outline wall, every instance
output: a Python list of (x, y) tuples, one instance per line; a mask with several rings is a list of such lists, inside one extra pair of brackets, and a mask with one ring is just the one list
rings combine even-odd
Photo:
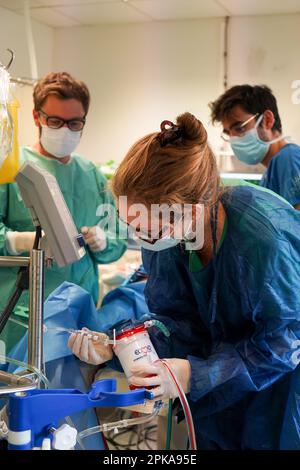
[[(5, 48), (11, 48), (15, 53), (15, 60), (10, 69), (10, 74), (14, 77), (30, 77), (30, 68), (29, 57), (26, 39), (25, 24), (23, 16), (0, 7), (0, 42), (1, 46), (0, 55), (0, 61), (5, 64), (10, 57)], [(52, 70), (53, 60), (54, 30), (33, 20), (32, 25), (37, 57), (39, 77)], [(19, 114), (19, 118), (20, 124), (19, 129), (19, 140), (20, 144), (30, 144), (36, 139), (37, 133), (31, 117), (32, 103), (32, 87), (24, 87), (16, 86), (16, 96), (19, 98), (21, 106)]]
[[(110, 159), (120, 161), (134, 141), (141, 136), (158, 128), (162, 119), (174, 119), (178, 113), (189, 110), (197, 114), (208, 127), (210, 140), (215, 150), (220, 148), (219, 129), (209, 125), (209, 111), (207, 103), (218, 96), (222, 89), (221, 25), (223, 18), (186, 21), (65, 28), (54, 30), (38, 23), (33, 22), (40, 76), (52, 69), (65, 70), (86, 81), (92, 93), (92, 103), (87, 125), (79, 148), (80, 152), (96, 162), (104, 162)], [(300, 144), (300, 105), (292, 104), (292, 80), (300, 80), (299, 46), (300, 42), (300, 14), (254, 17), (235, 17), (230, 20), (229, 37), (229, 85), (240, 83), (266, 83), (272, 88), (277, 97), (285, 132)], [(15, 49), (16, 59), (11, 74), (26, 76), (30, 73), (23, 18), (7, 10), (0, 8), (0, 44)], [(18, 90), (22, 97), (20, 136), (21, 143), (32, 143), (36, 135), (31, 116), (31, 89)]]
[[(197, 114), (207, 125), (209, 118), (208, 101), (217, 96), (221, 90), (221, 67), (220, 56), (222, 19), (206, 19), (192, 21), (115, 25), (91, 27), (79, 27), (57, 30), (55, 34), (55, 55), (54, 66), (56, 70), (65, 70), (86, 81), (90, 89), (92, 97), (92, 104), (86, 127), (79, 150), (92, 160), (104, 162), (110, 159), (120, 161), (135, 140), (147, 133), (158, 130), (161, 121), (165, 119), (173, 119), (179, 114), (187, 110)], [(218, 131), (212, 128), (211, 137), (215, 137)]]
[[(209, 125), (209, 111), (207, 103), (218, 96), (222, 89), (222, 74), (221, 19), (201, 19), (201, 20), (147, 24), (102, 26), (56, 30), (54, 65), (56, 69), (65, 69), (86, 81), (92, 92), (92, 105), (88, 124), (79, 150), (95, 161), (120, 160), (134, 141), (141, 136), (158, 128), (160, 121), (167, 118), (173, 119), (178, 113), (189, 110), (197, 114), (208, 127), (210, 140), (215, 150), (219, 150), (221, 143), (219, 136), (220, 130)], [(300, 143), (299, 120), (300, 116), (300, 105), (293, 104), (291, 100), (292, 93), (291, 82), (300, 78), (300, 65), (298, 47), (300, 43), (300, 15), (283, 15), (256, 17), (235, 17), (230, 20), (229, 35), (229, 85), (240, 83), (266, 83), (272, 88), (277, 97), (280, 111), (283, 119), (284, 131)]]
[(283, 124), (283, 131), (300, 144), (300, 104), (293, 104), (291, 99), (293, 91), (291, 85), (294, 80), (300, 80), (300, 62), (299, 58), (300, 48), (300, 14), (288, 15), (240, 18), (235, 18), (231, 20), (229, 40), (229, 86), (241, 83), (260, 84), (266, 84), (271, 87), (277, 99), (280, 113)]

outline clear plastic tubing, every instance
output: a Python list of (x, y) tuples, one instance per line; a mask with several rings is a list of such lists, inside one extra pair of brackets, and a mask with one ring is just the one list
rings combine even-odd
[(116, 430), (130, 426), (142, 424), (145, 424), (151, 421), (155, 417), (156, 417), (160, 410), (162, 406), (162, 402), (160, 401), (155, 402), (155, 403), (153, 412), (149, 415), (143, 416), (138, 418), (126, 419), (114, 422), (109, 423), (105, 423), (102, 425), (96, 426), (85, 430), (79, 433), (79, 437), (82, 439), (99, 432), (106, 432), (114, 429)]

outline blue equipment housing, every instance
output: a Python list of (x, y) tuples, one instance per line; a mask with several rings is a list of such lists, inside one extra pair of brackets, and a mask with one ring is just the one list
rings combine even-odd
[(9, 430), (15, 433), (20, 433), (31, 430), (31, 437), (26, 444), (18, 445), (8, 444), (9, 450), (29, 450), (35, 447), (40, 447), (44, 438), (52, 438), (51, 428), (57, 428), (57, 424), (58, 420), (72, 414), (89, 408), (100, 407), (123, 407), (140, 404), (144, 403), (145, 399), (153, 399), (153, 394), (145, 389), (141, 389), (123, 393), (116, 393), (117, 384), (116, 379), (108, 379), (95, 382), (87, 394), (75, 389), (70, 389), (34, 390), (23, 393), (15, 393), (10, 395), (8, 408), (9, 426)]

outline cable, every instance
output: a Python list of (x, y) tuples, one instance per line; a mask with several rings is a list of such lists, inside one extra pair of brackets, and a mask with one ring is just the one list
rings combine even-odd
[(7, 304), (0, 316), (0, 333), (2, 332), (5, 326), (19, 299), (24, 290), (27, 290), (29, 285), (29, 267), (28, 266), (24, 267), (21, 267), (18, 272), (15, 290), (14, 291), (9, 299)]
[(106, 450), (108, 451), (109, 449), (106, 439), (106, 438), (103, 432), (102, 431), (101, 435), (105, 449)]
[(168, 406), (168, 413), (167, 430), (167, 434), (166, 441), (165, 450), (170, 450), (171, 439), (172, 431), (172, 399), (169, 399)]
[(22, 293), (22, 290), (17, 288), (13, 293), (8, 302), (8, 303), (5, 308), (1, 315), (0, 320), (0, 332), (1, 334), (3, 330), (8, 320), (8, 319), (17, 303)]
[[(141, 448), (142, 445), (146, 445), (149, 450), (154, 450), (150, 443), (152, 442), (156, 442), (156, 439), (149, 438), (149, 435), (157, 431), (157, 426), (152, 426), (148, 428), (143, 429), (139, 429), (139, 426), (133, 426), (135, 427), (125, 429), (117, 434), (116, 435), (112, 429), (108, 434), (106, 438), (108, 443), (111, 445), (110, 450), (146, 450)], [(129, 438), (126, 442), (124, 438), (127, 434)], [(138, 439), (134, 443), (135, 437)]]
[[(137, 424), (130, 426), (121, 430), (116, 433), (114, 429), (110, 429), (109, 431), (105, 432), (105, 436), (106, 440), (109, 445), (109, 450), (145, 450), (146, 446), (150, 450), (154, 450), (154, 446), (153, 443), (156, 443), (156, 439), (152, 438), (154, 433), (157, 431), (157, 425), (153, 424), (145, 427), (145, 423), (141, 425)], [(129, 420), (131, 413), (129, 410), (118, 409), (119, 418), (124, 420), (125, 419)]]
[[(29, 286), (29, 267), (28, 266), (24, 267), (21, 267), (18, 272), (15, 290), (14, 291), (9, 299), (7, 304), (0, 316), (0, 334), (1, 334), (10, 316), (17, 304), (24, 290), (28, 290)], [(34, 242), (33, 249), (38, 249), (40, 240), (42, 236), (42, 231), (41, 226), (36, 226), (36, 233)]]

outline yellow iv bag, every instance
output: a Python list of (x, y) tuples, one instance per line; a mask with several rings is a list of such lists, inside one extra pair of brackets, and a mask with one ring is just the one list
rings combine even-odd
[(9, 183), (14, 182), (14, 178), (18, 171), (20, 167), (19, 155), (18, 134), (18, 113), (19, 103), (17, 99), (13, 98), (12, 100), (7, 103), (7, 109), (9, 116), (10, 120), (10, 124), (12, 131), (10, 151), (4, 160), (2, 165), (0, 165), (0, 184)]

